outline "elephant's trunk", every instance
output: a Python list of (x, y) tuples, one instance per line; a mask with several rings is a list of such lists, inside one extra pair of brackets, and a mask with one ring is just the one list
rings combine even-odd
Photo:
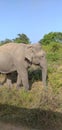
[(46, 82), (47, 74), (47, 69), (46, 68), (42, 68), (42, 78), (43, 86), (46, 86)]
[(42, 70), (42, 78), (43, 86), (47, 86), (46, 85), (47, 73), (47, 68), (46, 63), (43, 67), (40, 63), (40, 66)]

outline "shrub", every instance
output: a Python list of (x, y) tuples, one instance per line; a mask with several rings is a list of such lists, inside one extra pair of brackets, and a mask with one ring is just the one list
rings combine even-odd
[(56, 43), (52, 43), (51, 51), (54, 52), (58, 51), (60, 47), (60, 44)]

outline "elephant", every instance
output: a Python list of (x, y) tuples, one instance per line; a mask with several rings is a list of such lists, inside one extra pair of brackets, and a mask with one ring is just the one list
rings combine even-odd
[[(46, 86), (47, 69), (46, 53), (45, 52), (41, 47), (40, 43), (33, 44), (29, 44), (19, 43), (20, 44), (14, 43), (9, 43), (5, 44), (1, 46), (0, 47), (0, 73), (7, 74), (7, 75), (12, 72), (17, 71), (17, 79), (16, 86), (19, 87), (20, 87), (21, 83), (22, 83), (26, 90), (29, 90), (28, 72), (28, 70), (32, 65), (39, 66), (41, 68), (42, 74), (42, 78), (43, 86)], [(10, 78), (7, 78), (7, 82), (9, 85), (10, 87), (11, 82)]]

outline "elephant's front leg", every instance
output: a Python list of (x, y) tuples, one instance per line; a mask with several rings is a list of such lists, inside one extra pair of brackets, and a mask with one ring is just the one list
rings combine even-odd
[(17, 83), (16, 87), (19, 88), (22, 86), (22, 81), (21, 76), (18, 72)]
[[(20, 72), (19, 70), (18, 76), (19, 75), (19, 80), (20, 78), (21, 76), (22, 83), (26, 90), (29, 90), (29, 85), (28, 78), (28, 74), (27, 69), (23, 68)], [(18, 82), (20, 81), (21, 83), (20, 79)]]

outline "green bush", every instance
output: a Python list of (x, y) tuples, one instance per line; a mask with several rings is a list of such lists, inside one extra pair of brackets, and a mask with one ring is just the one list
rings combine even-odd
[(51, 51), (54, 52), (58, 51), (60, 47), (60, 44), (59, 43), (55, 43), (55, 42), (51, 44)]
[(59, 54), (55, 52), (54, 53), (50, 52), (51, 53), (47, 53), (47, 59), (50, 61), (55, 61), (59, 60)]
[(36, 69), (38, 70), (33, 70), (35, 71), (31, 70), (28, 72), (29, 77), (29, 81), (32, 83), (35, 81), (43, 79), (42, 78), (42, 74), (40, 69)]

